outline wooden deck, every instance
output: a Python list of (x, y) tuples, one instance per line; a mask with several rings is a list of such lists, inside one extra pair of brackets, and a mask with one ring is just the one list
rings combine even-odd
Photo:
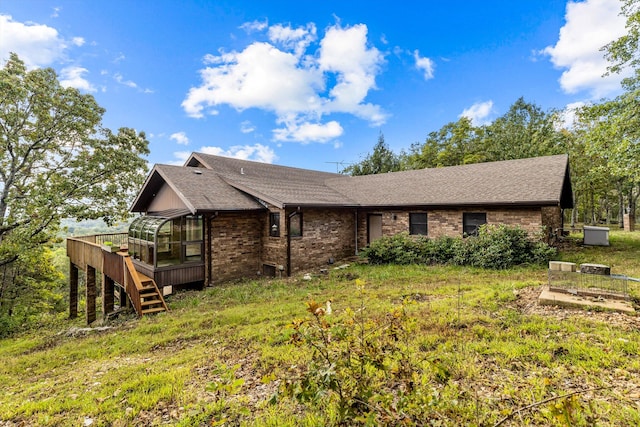
[(96, 320), (96, 302), (97, 298), (96, 275), (99, 271), (102, 276), (101, 287), (102, 313), (103, 320), (110, 313), (114, 311), (116, 295), (120, 297), (119, 305), (122, 307), (131, 304), (139, 316), (169, 310), (154, 280), (137, 271), (126, 250), (113, 252), (111, 248), (104, 246), (104, 242), (112, 242), (113, 246), (120, 247), (127, 243), (127, 233), (116, 233), (67, 238), (67, 255), (70, 260), (70, 318), (78, 317), (78, 297), (79, 271), (84, 271), (85, 276), (86, 308), (86, 318), (88, 325)]

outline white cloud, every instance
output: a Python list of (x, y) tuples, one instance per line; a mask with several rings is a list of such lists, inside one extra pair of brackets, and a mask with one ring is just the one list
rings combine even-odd
[(581, 108), (588, 105), (584, 102), (579, 101), (566, 105), (564, 109), (559, 113), (558, 120), (555, 126), (557, 130), (566, 129), (572, 129), (577, 121), (577, 114)]
[(423, 72), (424, 80), (431, 80), (434, 76), (434, 71), (435, 65), (434, 61), (427, 57), (421, 57), (418, 50), (415, 50), (413, 53), (417, 69)]
[(459, 117), (465, 117), (469, 118), (474, 126), (482, 125), (482, 124), (486, 123), (488, 116), (492, 113), (493, 109), (493, 101), (489, 100), (489, 101), (475, 103), (470, 107), (463, 110)]
[(125, 86), (133, 88), (137, 88), (138, 86), (136, 83), (130, 80), (125, 80), (123, 76), (119, 73), (114, 74), (114, 80), (120, 84), (124, 85)]
[(29, 24), (13, 21), (12, 17), (8, 15), (0, 15), (0, 55), (0, 60), (4, 61), (9, 59), (10, 52), (15, 52), (29, 69), (48, 66), (62, 58), (65, 50), (67, 49), (67, 42), (61, 37), (56, 29), (45, 25), (33, 24)]
[(277, 158), (276, 154), (270, 147), (259, 144), (255, 144), (253, 145), (239, 145), (230, 147), (226, 150), (220, 147), (206, 146), (201, 147), (199, 151), (206, 154), (216, 155), (240, 159), (247, 160), (253, 160), (265, 163), (273, 163)]
[(287, 123), (285, 128), (273, 129), (275, 141), (294, 141), (303, 143), (318, 142), (327, 142), (342, 135), (343, 133), (343, 127), (336, 121), (331, 121), (324, 124), (307, 122), (299, 124), (293, 123)]
[(241, 126), (240, 131), (245, 134), (254, 132), (256, 128), (255, 127), (250, 121), (246, 120), (242, 122), (241, 121)]
[(60, 73), (60, 82), (61, 86), (66, 87), (71, 87), (89, 92), (96, 92), (97, 90), (90, 82), (82, 76), (89, 71), (85, 68), (77, 66), (72, 66), (63, 68)]
[(85, 39), (82, 37), (73, 37), (72, 39), (72, 43), (76, 46), (80, 47), (84, 45), (85, 43)]
[(343, 28), (336, 25), (327, 30), (321, 42), (320, 55), (318, 65), (323, 72), (335, 74), (336, 84), (330, 91), (330, 99), (324, 110), (331, 112), (339, 112), (350, 113), (369, 121), (373, 126), (379, 126), (385, 122), (387, 116), (381, 110), (379, 106), (362, 103), (369, 91), (376, 88), (375, 79), (384, 60), (382, 53), (374, 47), (367, 47), (367, 27), (363, 23), (351, 27)]
[(170, 165), (183, 166), (188, 159), (192, 153), (193, 152), (187, 151), (177, 151), (179, 152), (174, 152), (173, 154), (176, 159), (177, 160), (170, 161), (166, 163)]
[(559, 81), (563, 91), (567, 93), (576, 93), (583, 90), (588, 90), (593, 98), (597, 98), (611, 94), (620, 89), (620, 82), (624, 75), (611, 75), (603, 77), (608, 64), (604, 58), (601, 50), (603, 46), (625, 34), (625, 19), (620, 14), (622, 2), (618, 0), (587, 0), (583, 2), (568, 2), (565, 17), (566, 23), (560, 30), (559, 38), (555, 45), (546, 47), (542, 53), (549, 55), (552, 63), (557, 67), (564, 70)]
[[(307, 142), (317, 141), (324, 142), (342, 134), (342, 127), (335, 119), (323, 124), (323, 117), (336, 113), (346, 113), (362, 118), (374, 126), (384, 123), (388, 115), (377, 105), (365, 102), (368, 91), (376, 89), (375, 79), (384, 60), (383, 55), (374, 47), (368, 45), (366, 25), (358, 25), (344, 28), (337, 25), (328, 28), (319, 43), (319, 49), (311, 54), (307, 52), (317, 45), (316, 27), (312, 23), (302, 27), (294, 28), (278, 24), (267, 28), (268, 42), (254, 42), (241, 51), (221, 52), (217, 55), (207, 55), (204, 60), (207, 66), (200, 71), (202, 81), (200, 85), (190, 89), (181, 106), (191, 117), (202, 117), (206, 114), (217, 114), (217, 108), (226, 105), (240, 111), (250, 108), (258, 108), (274, 113), (276, 123), (285, 126), (274, 130), (275, 140)], [(246, 29), (267, 29), (264, 23), (254, 22), (245, 25)], [(328, 81), (335, 82), (332, 87), (327, 87)]]
[(177, 132), (170, 135), (169, 139), (174, 141), (178, 144), (183, 145), (188, 145), (189, 143), (189, 139), (186, 134), (187, 133), (180, 131), (182, 132)]
[(276, 45), (280, 45), (289, 50), (293, 50), (296, 56), (299, 57), (303, 54), (310, 44), (317, 39), (317, 33), (315, 24), (311, 23), (304, 27), (299, 27), (295, 29), (291, 28), (291, 26), (284, 26), (279, 24), (269, 27), (268, 32), (269, 40)]
[(239, 27), (247, 32), (247, 33), (264, 31), (268, 26), (268, 20), (265, 19), (264, 21), (260, 21), (256, 20), (251, 22), (244, 23)]

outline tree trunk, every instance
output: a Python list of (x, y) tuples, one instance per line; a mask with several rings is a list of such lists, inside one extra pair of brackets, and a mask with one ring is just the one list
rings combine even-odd
[(618, 185), (617, 184), (618, 190), (618, 197), (619, 211), (618, 216), (619, 226), (620, 228), (624, 228), (624, 222), (623, 224), (624, 214), (624, 197), (622, 192)]
[(571, 224), (571, 228), (574, 228), (578, 217), (578, 208), (577, 201), (578, 199), (577, 192), (573, 192), (573, 207), (571, 211), (571, 219), (570, 217)]

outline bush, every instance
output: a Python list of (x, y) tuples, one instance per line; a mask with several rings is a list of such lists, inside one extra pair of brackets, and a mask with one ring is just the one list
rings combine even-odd
[(342, 316), (331, 315), (319, 304), (312, 300), (307, 302), (307, 311), (311, 314), (305, 318), (293, 320), (291, 341), (308, 351), (310, 362), (295, 368), (298, 373), (281, 379), (279, 395), (294, 398), (302, 404), (311, 403), (326, 408), (327, 412), (335, 414), (331, 424), (342, 425), (418, 425), (417, 421), (408, 417), (410, 405), (420, 394), (416, 387), (420, 382), (418, 375), (421, 367), (409, 351), (411, 342), (415, 335), (416, 319), (408, 313), (407, 308), (413, 302), (406, 300), (386, 313), (369, 313), (366, 304), (365, 282), (357, 278), (355, 282), (361, 300), (358, 309), (347, 308)]
[(445, 237), (434, 239), (428, 239), (421, 236), (411, 236), (407, 233), (401, 233), (393, 236), (380, 238), (362, 251), (361, 256), (368, 258), (371, 264), (442, 264), (467, 265), (476, 267), (496, 269), (504, 269), (523, 264), (542, 264), (548, 262), (556, 253), (555, 249), (537, 238), (533, 238), (522, 228), (503, 225), (484, 225), (479, 230), (478, 235), (465, 238)]

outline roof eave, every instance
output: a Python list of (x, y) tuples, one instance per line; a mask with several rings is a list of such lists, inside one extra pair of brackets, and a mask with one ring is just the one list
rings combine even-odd
[(453, 207), (457, 208), (474, 207), (517, 207), (548, 206), (559, 206), (559, 200), (548, 200), (546, 201), (518, 201), (484, 202), (445, 203), (440, 202), (436, 203), (412, 203), (390, 204), (362, 204), (357, 206), (360, 208), (384, 208), (388, 209), (399, 208), (412, 208), (416, 207), (425, 208), (448, 208)]

